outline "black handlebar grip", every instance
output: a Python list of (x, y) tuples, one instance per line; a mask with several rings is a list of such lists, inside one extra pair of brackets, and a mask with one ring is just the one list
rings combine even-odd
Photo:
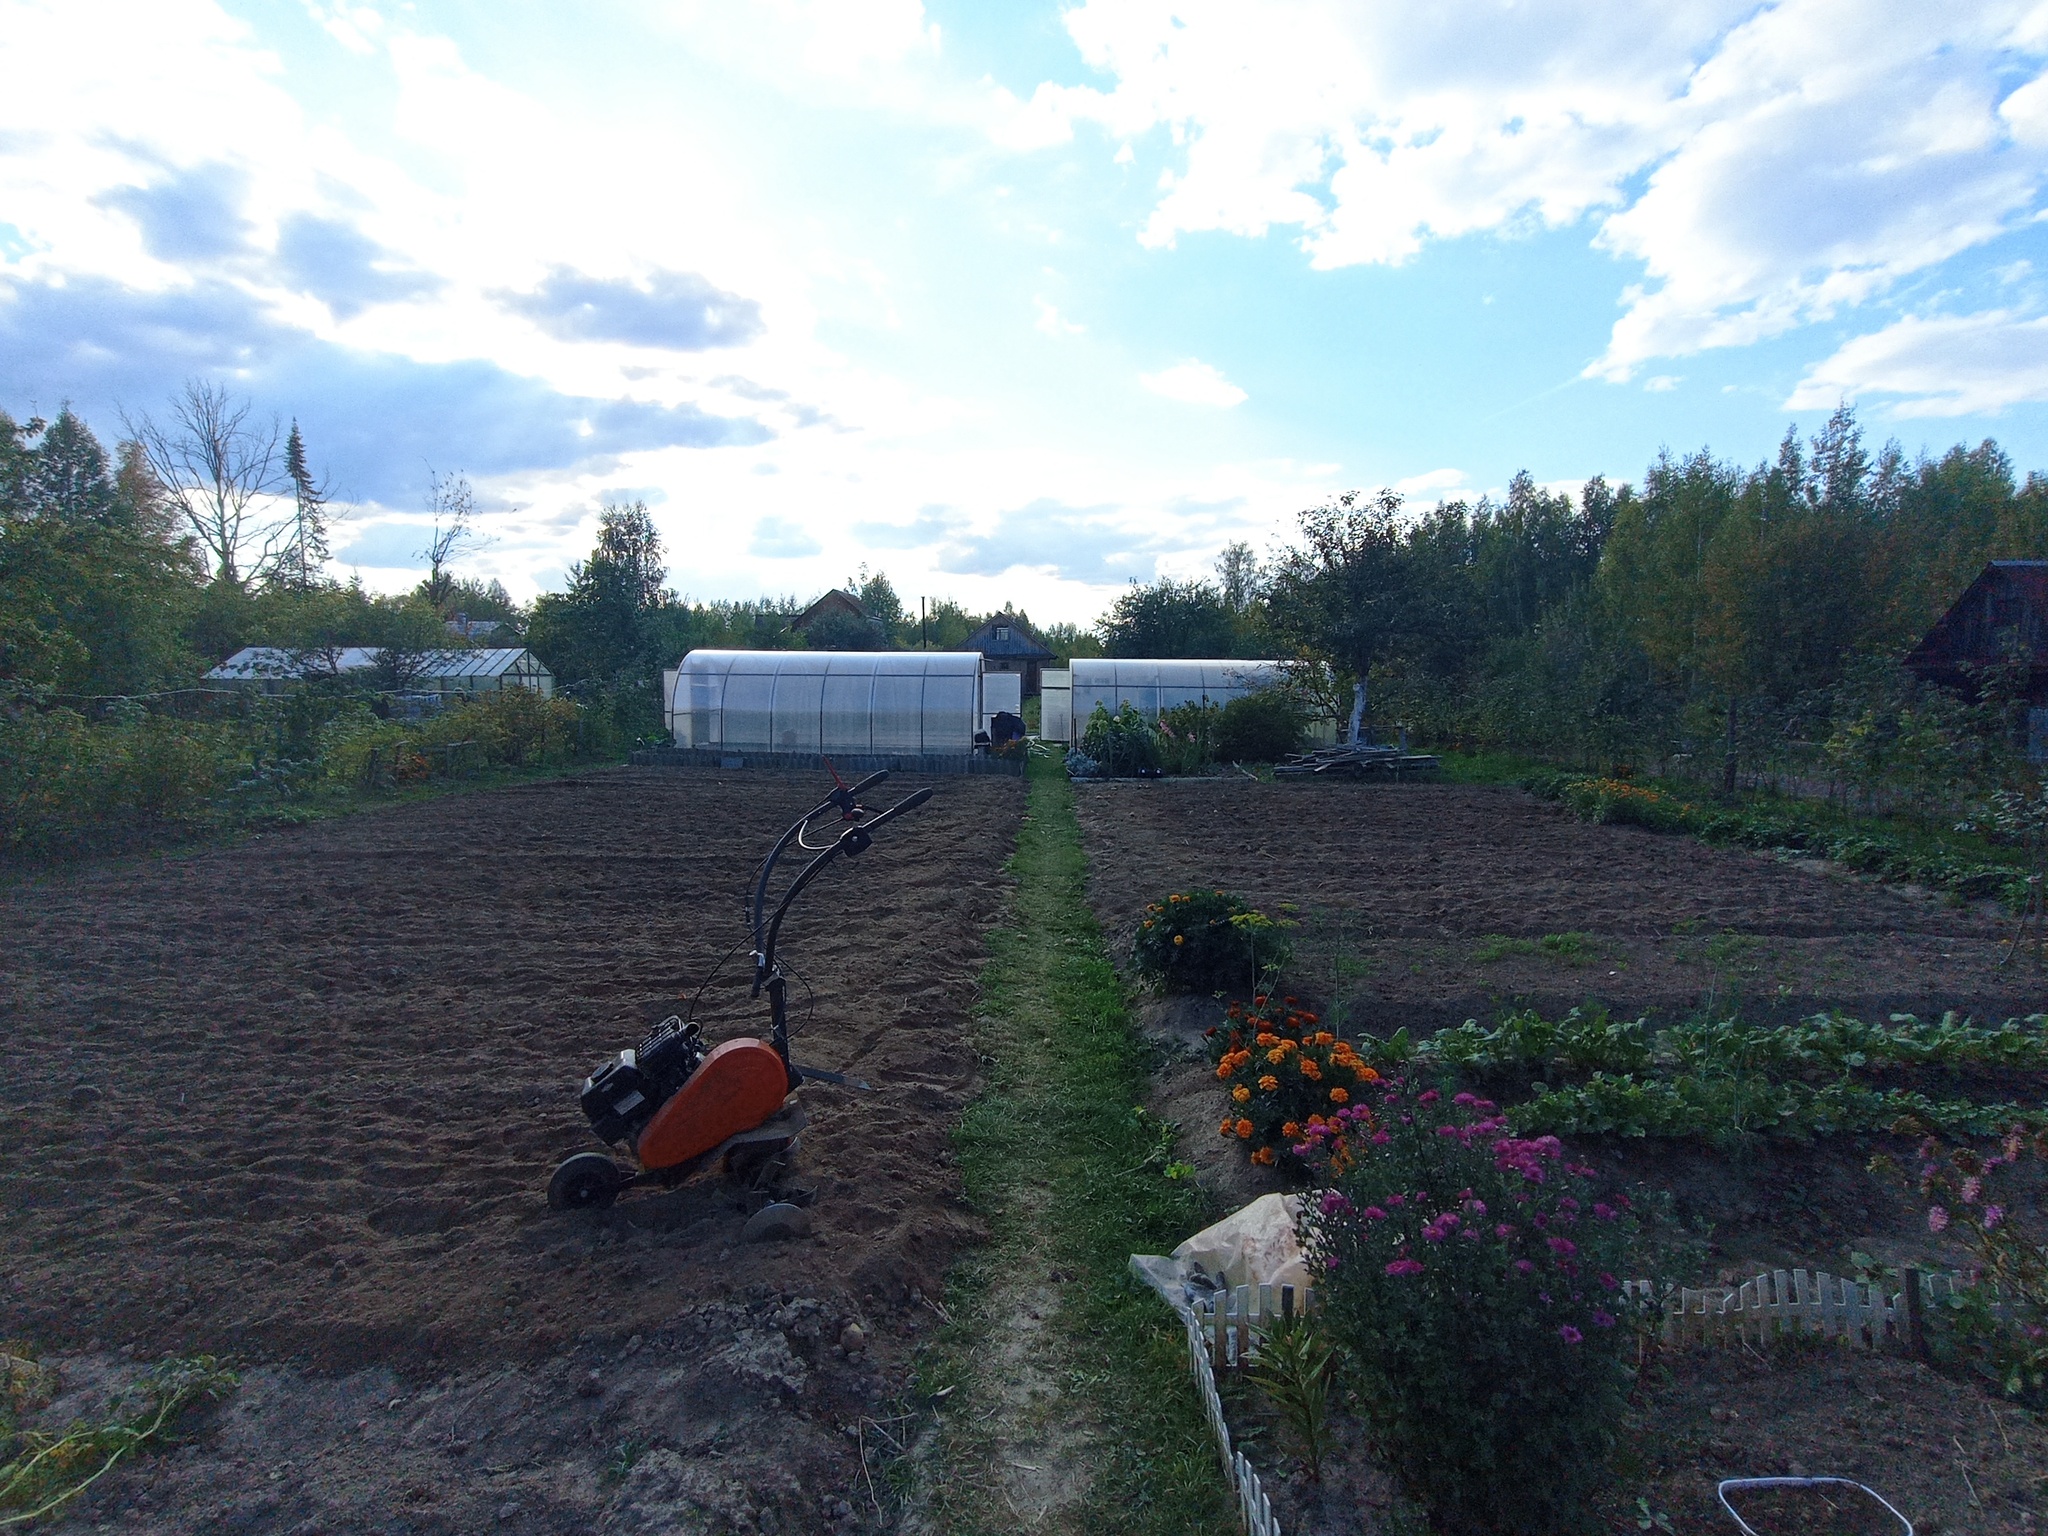
[(857, 796), (872, 787), (886, 780), (890, 775), (890, 770), (884, 769), (870, 775), (851, 786), (850, 793)]

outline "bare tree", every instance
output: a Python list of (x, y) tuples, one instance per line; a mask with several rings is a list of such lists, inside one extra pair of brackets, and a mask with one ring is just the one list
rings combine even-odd
[(131, 437), (140, 444), (151, 471), (183, 516), (220, 580), (237, 585), (242, 581), (241, 558), (251, 546), (264, 551), (278, 533), (277, 526), (251, 525), (257, 503), (277, 490), (278, 427), (274, 418), (268, 425), (251, 421), (252, 403), (207, 380), (192, 379), (170, 401), (170, 422), (162, 427), (146, 415), (139, 424), (123, 420)]
[(487, 542), (474, 529), (473, 491), (464, 474), (442, 475), (430, 471), (430, 509), (434, 526), (429, 546), (415, 554), (430, 565), (423, 595), (438, 609), (446, 605), (455, 583), (449, 569), (456, 557)]

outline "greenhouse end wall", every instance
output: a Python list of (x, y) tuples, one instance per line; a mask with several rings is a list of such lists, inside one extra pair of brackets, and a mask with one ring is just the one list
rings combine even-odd
[(668, 709), (676, 749), (790, 756), (950, 757), (971, 754), (982, 707), (982, 657), (972, 652), (785, 652), (699, 650), (688, 653), (675, 671)]

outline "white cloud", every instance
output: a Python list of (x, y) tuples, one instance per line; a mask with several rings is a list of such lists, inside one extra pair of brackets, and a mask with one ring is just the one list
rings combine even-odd
[(1041, 86), (1033, 108), (1128, 139), (1163, 126), (1184, 154), (1165, 174), (1141, 239), (1160, 246), (1196, 230), (1255, 236), (1292, 225), (1315, 267), (1404, 262), (1434, 240), (1593, 221), (1595, 245), (1642, 268), (1593, 376), (1626, 380), (1650, 359), (1751, 342), (1862, 302), (2029, 217), (2048, 176), (2048, 21), (2014, 0), (1934, 7), (1915, 0), (1680, 0), (1659, 6), (1604, 0), (1571, 8), (1428, 0), (1374, 6), (1307, 0), (1248, 7), (1225, 0), (1087, 0), (1066, 16), (1085, 61), (1115, 78), (1113, 88)]
[(1661, 374), (1650, 377), (1644, 381), (1643, 387), (1647, 392), (1660, 393), (1675, 391), (1682, 382), (1682, 377), (1675, 375)]
[(1035, 329), (1045, 334), (1055, 336), (1084, 334), (1087, 329), (1085, 325), (1068, 320), (1062, 316), (1057, 307), (1042, 296), (1036, 296), (1033, 301), (1037, 311)]
[(1159, 371), (1140, 375), (1140, 382), (1148, 389), (1165, 397), (1186, 403), (1228, 409), (1241, 403), (1248, 397), (1245, 391), (1230, 382), (1212, 365), (1193, 359)]
[(1466, 472), (1456, 468), (1441, 468), (1395, 481), (1393, 489), (1409, 498), (1429, 498), (1454, 499), (1467, 492), (1469, 481)]
[(1828, 409), (1844, 398), (1892, 397), (1892, 413), (1904, 417), (1941, 417), (1994, 412), (2015, 403), (2048, 401), (2048, 318), (2028, 318), (2003, 310), (1965, 315), (1903, 318), (1875, 333), (1854, 338), (1807, 372), (1785, 404), (1788, 410)]

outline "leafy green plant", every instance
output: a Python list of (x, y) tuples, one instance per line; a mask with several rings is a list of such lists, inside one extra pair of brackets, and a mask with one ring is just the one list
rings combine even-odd
[(1248, 1374), (1273, 1406), (1297, 1442), (1311, 1480), (1320, 1481), (1323, 1461), (1332, 1444), (1329, 1410), (1330, 1390), (1339, 1365), (1338, 1354), (1317, 1323), (1302, 1311), (1273, 1320), (1260, 1331), (1255, 1354)]
[[(112, 1404), (105, 1422), (75, 1425), (61, 1433), (20, 1429), (11, 1410), (0, 1423), (0, 1481), (0, 1528), (26, 1524), (52, 1513), (80, 1495), (122, 1460), (162, 1437), (180, 1413), (193, 1403), (223, 1396), (234, 1388), (238, 1380), (209, 1355), (170, 1360), (158, 1365)], [(5, 1406), (17, 1406), (10, 1394)]]
[(1592, 1170), (1569, 1163), (1555, 1138), (1521, 1139), (1493, 1104), (1468, 1093), (1449, 1098), (1405, 1075), (1382, 1080), (1305, 1144), (1304, 1155), (1321, 1165), (1331, 1186), (1304, 1208), (1303, 1236), (1318, 1281), (1323, 1320), (1357, 1370), (1364, 1410), (1386, 1459), (1443, 1530), (1491, 1534), (1590, 1528), (1632, 1378), (1633, 1339), (1617, 1276), (1629, 1273), (1636, 1226), (1624, 1198), (1599, 1199), (1589, 1182)]
[(1169, 993), (1200, 993), (1254, 988), (1260, 978), (1284, 966), (1292, 951), (1277, 923), (1236, 895), (1210, 889), (1173, 893), (1146, 908), (1132, 946), (1133, 967), (1143, 979)]
[(1120, 777), (1158, 770), (1160, 765), (1159, 736), (1153, 724), (1126, 701), (1113, 716), (1100, 702), (1095, 706), (1082, 737), (1081, 750), (1109, 776)]
[(1162, 712), (1157, 723), (1159, 764), (1164, 773), (1176, 775), (1196, 773), (1215, 760), (1214, 740), (1220, 711), (1216, 705), (1193, 701)]

